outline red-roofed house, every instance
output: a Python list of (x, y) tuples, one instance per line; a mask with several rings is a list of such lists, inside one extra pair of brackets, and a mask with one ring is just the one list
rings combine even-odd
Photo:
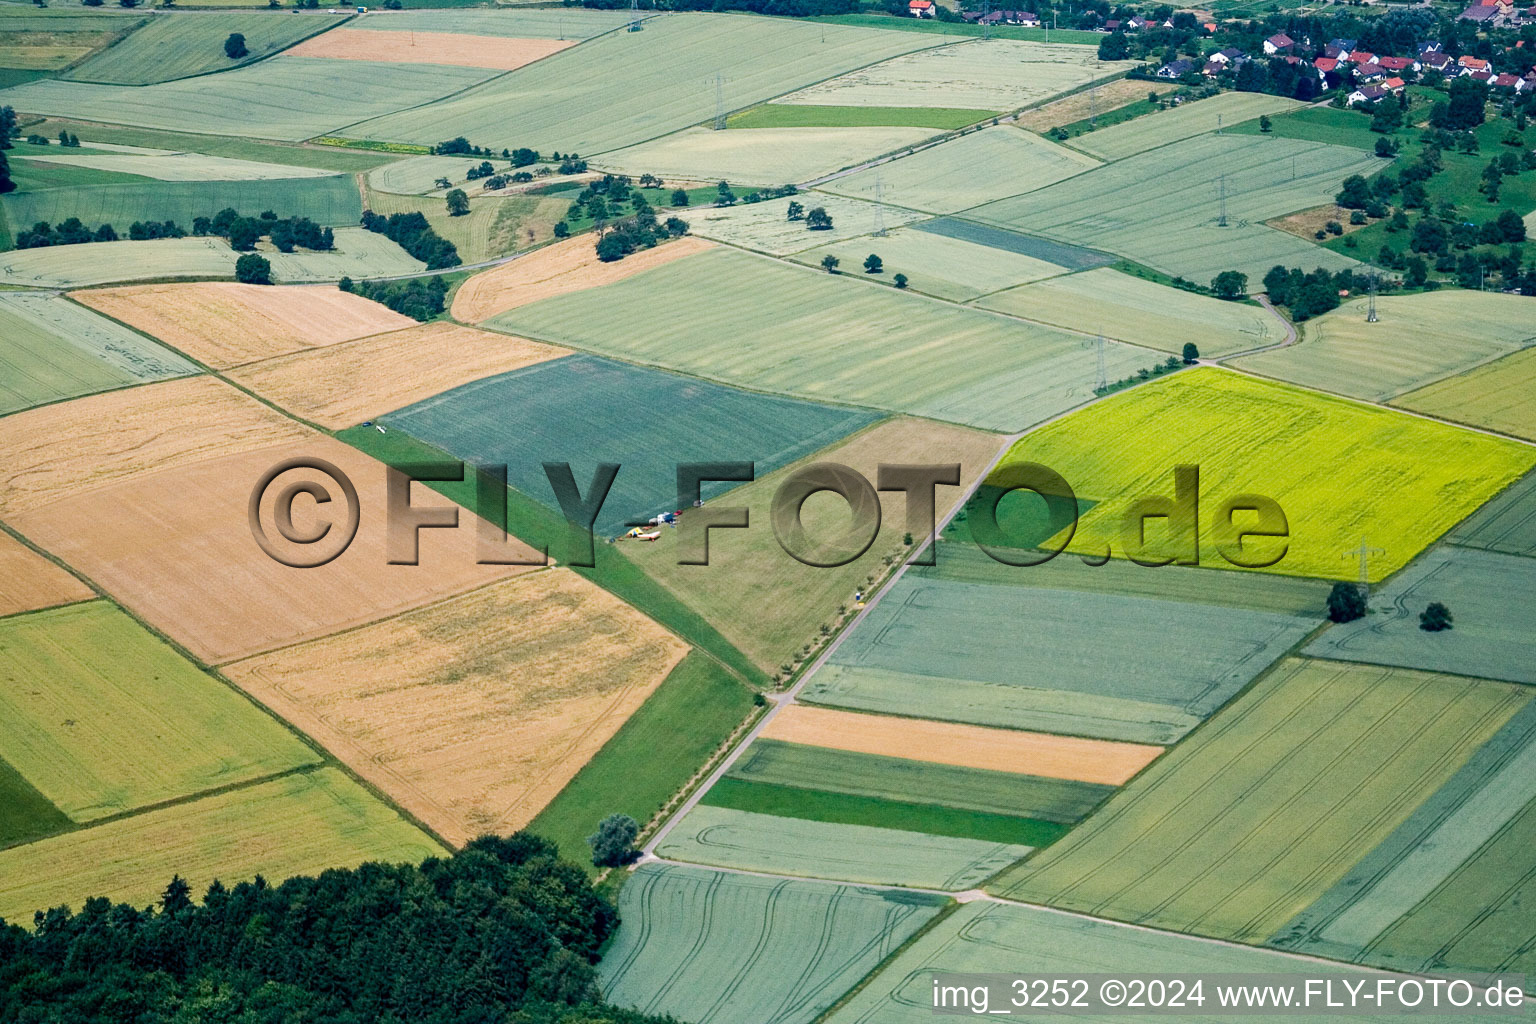
[(1266, 55), (1272, 56), (1278, 53), (1288, 52), (1294, 47), (1295, 43), (1288, 35), (1281, 33), (1270, 37), (1263, 42), (1263, 50)]
[(1396, 77), (1391, 77), (1382, 83), (1382, 87), (1389, 93), (1395, 93), (1399, 92), (1403, 89), (1405, 84), (1403, 79)]
[(1489, 61), (1468, 55), (1463, 55), (1457, 62), (1460, 67), (1470, 71), (1477, 71), (1487, 69)]
[(1359, 50), (1352, 52), (1347, 59), (1351, 63), (1357, 65), (1361, 65), (1375, 62), (1375, 55), (1367, 51)]
[(1517, 76), (1507, 73), (1496, 75), (1491, 84), (1496, 88), (1513, 89), (1519, 89), (1522, 80)]
[(935, 15), (934, 6), (935, 8), (934, 0), (909, 0), (908, 8), (911, 15), (918, 18), (933, 18)]
[(1390, 72), (1399, 74), (1418, 70), (1418, 63), (1411, 58), (1403, 57), (1383, 57), (1376, 60), (1380, 66)]

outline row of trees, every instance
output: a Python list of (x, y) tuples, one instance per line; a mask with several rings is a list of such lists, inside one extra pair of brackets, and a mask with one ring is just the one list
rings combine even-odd
[(349, 277), (343, 277), (338, 285), (342, 291), (354, 292), (422, 322), (430, 320), (444, 311), (448, 284), (444, 277), (435, 275), (395, 281), (355, 282)]
[(595, 250), (599, 259), (606, 262), (616, 261), (639, 249), (653, 247), (662, 240), (683, 235), (689, 231), (689, 223), (674, 215), (659, 223), (654, 210), (639, 191), (633, 196), (634, 216), (611, 227), (605, 232), (600, 231)]
[[(281, 252), (291, 252), (300, 247), (315, 251), (330, 251), (334, 249), (334, 236), (331, 228), (318, 225), (307, 218), (280, 218), (269, 209), (257, 217), (245, 217), (232, 208), (226, 208), (211, 217), (201, 216), (194, 218), (190, 235), (224, 237), (236, 251), (250, 252), (262, 238), (268, 237)], [(70, 217), (55, 226), (41, 221), (16, 235), (15, 248), (22, 249), (120, 240), (120, 236), (111, 223), (104, 223), (92, 229), (76, 217)], [(134, 241), (185, 237), (190, 233), (174, 220), (159, 221), (136, 221), (129, 227), (127, 237)]]
[(21, 1024), (62, 1021), (186, 1024), (205, 1022), (272, 1024), (649, 1024), (655, 1019), (601, 1004), (594, 970), (601, 949), (619, 923), (617, 912), (577, 867), (558, 860), (553, 844), (524, 832), (508, 838), (480, 837), (455, 855), (414, 864), (369, 864), (271, 884), (259, 878), (230, 887), (214, 882), (198, 904), (184, 879), (172, 878), (157, 906), (141, 908), (90, 898), (76, 914), (63, 907), (38, 914), (31, 929), (0, 923), (0, 1019)]
[(457, 266), (462, 262), (454, 244), (435, 233), (421, 212), (399, 213), (384, 216), (365, 209), (361, 223), (364, 228), (384, 235), (397, 243), (411, 255), (425, 263), (428, 270), (442, 269)]

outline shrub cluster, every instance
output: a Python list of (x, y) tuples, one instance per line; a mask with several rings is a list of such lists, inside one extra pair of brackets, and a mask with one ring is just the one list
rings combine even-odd
[(364, 228), (384, 235), (397, 243), (415, 258), (424, 262), (429, 270), (448, 268), (460, 265), (461, 260), (454, 245), (434, 232), (423, 214), (417, 212), (392, 214), (387, 217), (365, 209), (361, 223)]

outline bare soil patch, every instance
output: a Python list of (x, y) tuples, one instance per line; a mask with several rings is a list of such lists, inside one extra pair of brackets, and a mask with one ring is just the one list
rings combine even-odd
[(1325, 205), (1304, 210), (1265, 222), (1270, 226), (1311, 241), (1316, 241), (1316, 231), (1325, 230), (1325, 225), (1331, 221), (1337, 222), (1342, 228), (1342, 233), (1346, 235), (1365, 227), (1369, 224), (1352, 225), (1349, 221), (1351, 210), (1332, 204)]
[(507, 38), (458, 33), (422, 32), (337, 28), (313, 37), (286, 51), (287, 55), (294, 56), (396, 63), (439, 64), (505, 70), (513, 70), (576, 44), (570, 40)]

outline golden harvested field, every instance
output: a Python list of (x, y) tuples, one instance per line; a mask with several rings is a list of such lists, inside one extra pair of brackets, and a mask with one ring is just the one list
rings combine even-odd
[(612, 595), (567, 569), (552, 569), (509, 580), (360, 629), (226, 666), (226, 676), (317, 740), (444, 838), (458, 845), (487, 832), (507, 833), (522, 827), (549, 802), (649, 696), (688, 650), (685, 644)]
[(288, 56), (359, 60), (392, 63), (418, 63), (512, 70), (576, 44), (570, 40), (508, 38), (444, 32), (420, 32), (337, 28), (313, 37), (286, 51)]
[(863, 714), (796, 704), (783, 709), (760, 734), (764, 738), (883, 756), (910, 758), (919, 755), (928, 762), (1112, 785), (1122, 785), (1163, 752), (1158, 746), (1089, 739), (935, 721)]
[[(507, 576), (527, 567), (478, 565), (473, 517), (461, 511), (464, 528), (421, 530), (419, 565), (389, 565), (385, 545), (385, 466), (326, 435), (305, 430), (297, 439), (255, 450), (214, 457), (155, 474), (144, 474), (86, 493), (75, 493), (15, 517), (11, 523), (22, 533), (87, 575), (127, 606), (210, 664), (233, 660), (381, 619)], [(246, 505), (259, 477), (278, 462), (296, 456), (318, 457), (335, 465), (354, 482), (363, 513), (356, 538), (343, 554), (319, 568), (291, 568), (267, 556), (253, 540)], [(272, 509), (277, 493), (293, 481), (321, 481), (335, 497), (324, 509), (306, 496), (294, 502), (294, 525), (306, 532), (333, 521), (339, 535), (345, 500), (322, 474), (292, 470), (269, 486), (261, 517), (268, 536), (277, 538)], [(419, 484), (412, 491), (415, 506), (444, 505), (443, 501)], [(532, 550), (517, 544), (522, 557), (533, 558)]]
[(37, 408), (0, 419), (0, 465), (7, 467), (0, 479), (0, 514), (15, 515), (44, 505), (59, 498), (119, 483), (133, 476), (173, 469), (203, 460), (287, 442), (298, 442), (312, 435), (301, 426), (220, 381), (204, 376), (144, 385)]
[(568, 350), (445, 322), (438, 322), (331, 346), (294, 353), (239, 368), (229, 374), (232, 379), (292, 413), (329, 429), (340, 429), (427, 398), (473, 380), (569, 354)]
[(1137, 100), (1145, 100), (1149, 92), (1168, 93), (1174, 87), (1164, 82), (1153, 83), (1142, 80), (1119, 79), (1100, 85), (1092, 97), (1087, 89), (1023, 112), (1014, 122), (1020, 127), (1042, 133), (1054, 127), (1070, 124), (1088, 118), (1095, 108), (1105, 112), (1122, 107)]
[[(808, 567), (783, 552), (770, 526), (771, 499), (791, 466), (731, 491), (722, 501), (749, 509), (750, 529), (711, 531), (708, 566), (678, 565), (677, 531), (665, 530), (655, 543), (622, 542), (629, 557), (701, 615), (758, 665), (772, 672), (805, 643), (819, 639), (819, 626), (836, 621), (837, 607), (853, 605), (853, 594), (870, 575), (883, 570), (882, 559), (899, 551), (906, 526), (905, 497), (899, 492), (882, 492), (881, 531), (868, 551), (845, 566), (833, 569)], [(962, 486), (936, 488), (936, 505), (941, 515), (960, 499), (966, 487), (984, 471), (1004, 441), (999, 435), (919, 419), (895, 418), (877, 424), (800, 462), (831, 461), (852, 467), (874, 483), (880, 463), (961, 463)], [(847, 504), (835, 495), (815, 495), (803, 507), (803, 520), (811, 537), (831, 535), (848, 521)], [(794, 600), (764, 600), (764, 594), (794, 594)]]
[(31, 550), (8, 534), (0, 532), (0, 617), (89, 599), (95, 596), (89, 588), (66, 571)]
[(620, 261), (605, 264), (597, 259), (591, 238), (581, 236), (557, 243), (470, 278), (461, 285), (453, 300), (451, 311), (454, 319), (478, 323), (504, 312), (539, 300), (616, 282), (650, 269), (713, 247), (713, 243), (690, 234), (648, 250), (639, 251)]
[(300, 874), (314, 875), (328, 868), (354, 867), (366, 861), (413, 862), (445, 853), (439, 844), (336, 769), (324, 769), (287, 777), (0, 851), (0, 918), (29, 923), (35, 910), (62, 904), (78, 907), (86, 897), (99, 896), (141, 907), (155, 903), (175, 873), (186, 879), (199, 900), (215, 877), (230, 887), (260, 874), (272, 885)]
[(332, 286), (268, 286), (215, 282), (147, 285), (73, 292), (71, 298), (151, 335), (207, 365), (221, 369), (306, 349), (413, 326), (417, 322), (384, 306)]

